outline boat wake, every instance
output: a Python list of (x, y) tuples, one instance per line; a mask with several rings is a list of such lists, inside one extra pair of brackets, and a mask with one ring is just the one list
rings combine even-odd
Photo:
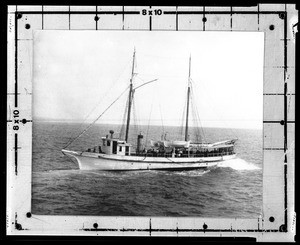
[(165, 174), (174, 175), (187, 176), (192, 177), (196, 177), (203, 176), (203, 175), (208, 173), (211, 171), (208, 169), (204, 170), (200, 169), (195, 169), (197, 170), (192, 170), (176, 171), (166, 171), (164, 172)]
[(46, 174), (55, 175), (60, 175), (64, 174), (62, 175), (75, 174), (80, 174), (81, 172), (81, 170), (79, 169), (55, 169), (51, 170), (35, 171), (32, 172), (32, 174), (37, 174), (42, 175), (40, 174), (48, 175)]
[(228, 160), (218, 163), (218, 167), (233, 168), (231, 169), (238, 170), (260, 170), (261, 168), (252, 163), (246, 161), (240, 158), (234, 158), (236, 159), (232, 159)]
[(149, 175), (176, 175), (193, 177), (197, 177), (202, 176), (210, 172), (209, 168), (206, 170), (198, 169), (196, 170), (185, 170), (179, 171), (181, 170), (175, 171), (170, 171), (154, 170), (128, 171), (115, 171), (85, 171), (91, 174), (98, 175), (105, 177), (114, 177), (121, 178), (125, 177), (126, 178), (131, 177), (135, 177)]

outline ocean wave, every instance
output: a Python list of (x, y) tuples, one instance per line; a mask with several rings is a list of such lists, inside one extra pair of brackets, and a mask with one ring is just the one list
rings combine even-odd
[(204, 176), (202, 175), (206, 174), (210, 172), (210, 170), (206, 170), (196, 169), (198, 170), (193, 170), (177, 171), (167, 171), (164, 173), (171, 175), (178, 175), (191, 177), (195, 177)]

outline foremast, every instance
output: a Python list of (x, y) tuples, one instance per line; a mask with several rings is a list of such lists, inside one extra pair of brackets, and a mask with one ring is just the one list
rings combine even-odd
[(129, 131), (130, 121), (131, 109), (133, 97), (134, 92), (133, 87), (134, 72), (135, 62), (135, 55), (136, 51), (134, 47), (133, 59), (132, 68), (132, 72), (130, 82), (129, 92), (128, 103), (127, 121), (126, 126), (125, 140), (127, 143), (128, 139)]

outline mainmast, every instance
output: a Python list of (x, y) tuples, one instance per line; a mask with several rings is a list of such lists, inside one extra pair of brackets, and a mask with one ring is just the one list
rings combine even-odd
[(190, 93), (190, 84), (191, 86), (190, 82), (191, 68), (191, 57), (190, 55), (189, 62), (189, 72), (188, 83), (187, 98), (187, 104), (186, 117), (186, 121), (185, 136), (185, 141), (188, 141), (188, 125), (189, 109)]
[(135, 59), (135, 47), (134, 50), (133, 57), (132, 72), (130, 82), (129, 96), (128, 99), (128, 105), (127, 122), (126, 129), (125, 140), (127, 143), (129, 131), (130, 119), (131, 112), (131, 108), (133, 97), (133, 81), (134, 75)]

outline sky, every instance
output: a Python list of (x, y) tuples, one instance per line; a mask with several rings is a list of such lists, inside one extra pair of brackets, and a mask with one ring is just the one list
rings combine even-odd
[(159, 125), (181, 126), (186, 101), (189, 67), (189, 59), (191, 55), (191, 75), (193, 90), (193, 100), (196, 107), (203, 127), (244, 128), (251, 128), (262, 129), (263, 109), (263, 75), (264, 35), (260, 32), (218, 32), (174, 31), (59, 31), (34, 31), (33, 78), (33, 116), (35, 120), (80, 122), (92, 122), (100, 115), (123, 93), (121, 97), (101, 116), (97, 123), (121, 123), (123, 117), (129, 90), (125, 92), (130, 80), (134, 47), (136, 51), (136, 58), (134, 82), (135, 87), (154, 79), (159, 79), (142, 87), (135, 91), (134, 115), (132, 117), (132, 123)]

